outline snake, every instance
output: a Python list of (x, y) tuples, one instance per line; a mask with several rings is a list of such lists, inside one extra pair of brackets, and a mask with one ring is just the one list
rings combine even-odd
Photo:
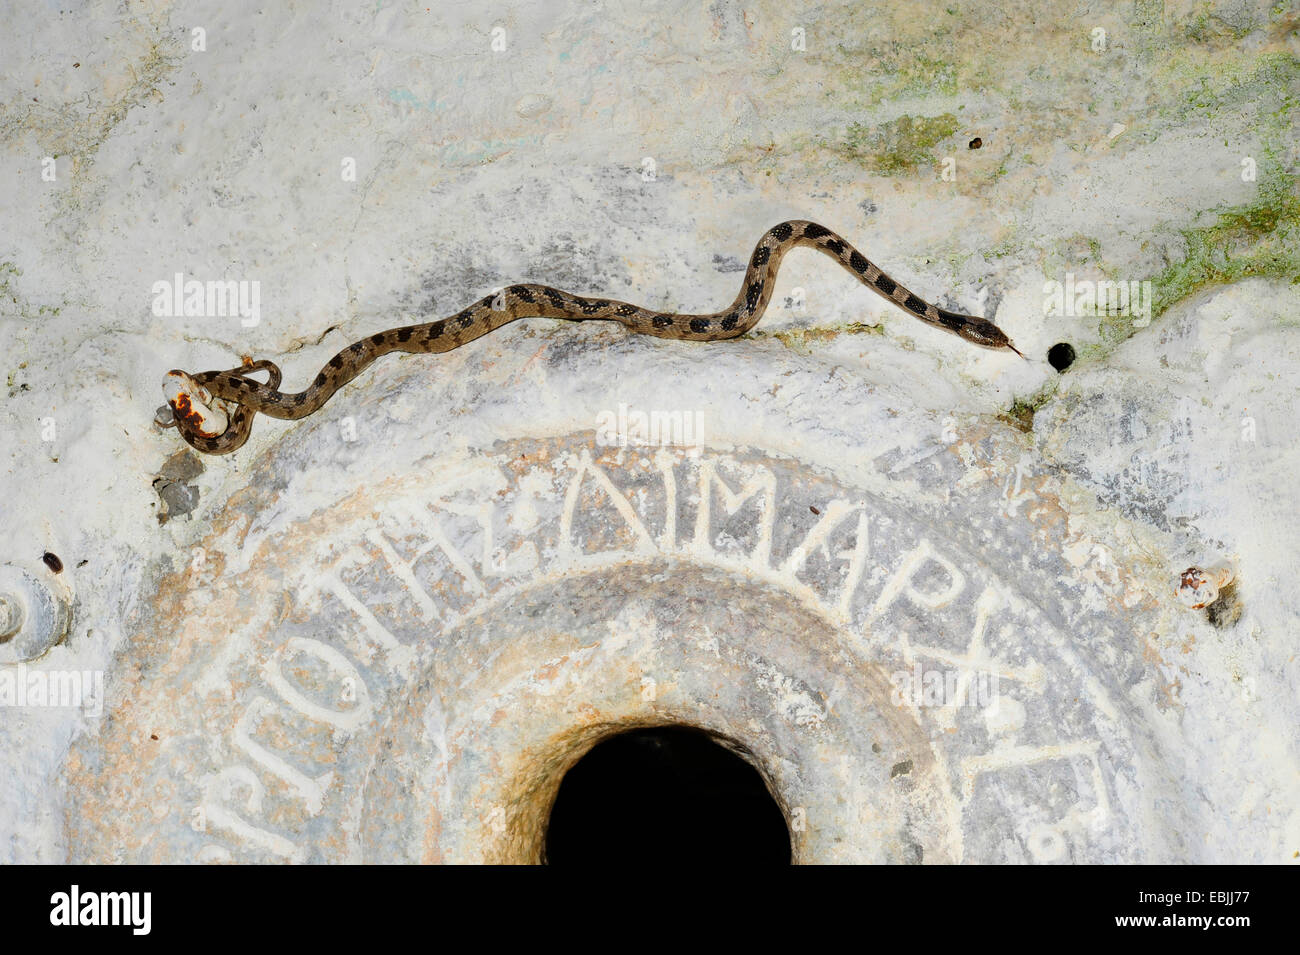
[[(387, 329), (353, 343), (330, 359), (307, 389), (293, 394), (280, 391), (281, 371), (273, 362), (262, 360), (224, 371), (210, 371), (188, 376), (216, 398), (234, 405), (225, 431), (212, 437), (200, 432), (191, 419), (192, 409), (169, 399), (176, 427), (184, 440), (198, 451), (215, 455), (231, 453), (247, 442), (256, 413), (290, 421), (310, 416), (377, 359), (392, 352), (441, 353), (456, 349), (520, 318), (540, 317), (574, 321), (616, 321), (638, 334), (687, 341), (719, 341), (740, 337), (757, 325), (769, 303), (780, 264), (787, 253), (796, 247), (811, 247), (832, 258), (871, 289), (916, 319), (987, 349), (1008, 349), (1024, 357), (1000, 328), (988, 319), (952, 312), (925, 301), (887, 275), (836, 232), (812, 221), (788, 220), (765, 231), (751, 255), (741, 289), (729, 306), (719, 312), (696, 314), (658, 311), (621, 301), (575, 294), (540, 284), (514, 284), (487, 295), (452, 316), (427, 323)], [(266, 383), (250, 377), (257, 370), (269, 373)]]

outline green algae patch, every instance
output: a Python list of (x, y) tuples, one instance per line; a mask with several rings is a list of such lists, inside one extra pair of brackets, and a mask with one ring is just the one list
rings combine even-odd
[(936, 144), (954, 135), (960, 126), (954, 113), (945, 113), (937, 116), (916, 118), (906, 115), (872, 128), (855, 122), (850, 125), (841, 144), (841, 151), (850, 159), (868, 165), (881, 174), (892, 174), (908, 170), (933, 160), (932, 150)]
[(1079, 359), (1100, 358), (1112, 346), (1124, 340), (1180, 302), (1208, 288), (1232, 284), (1250, 278), (1266, 278), (1300, 284), (1300, 198), (1295, 180), (1270, 158), (1270, 167), (1280, 171), (1260, 182), (1257, 198), (1249, 203), (1202, 213), (1215, 219), (1210, 225), (1180, 229), (1187, 254), (1151, 278), (1150, 316), (1128, 313), (1100, 315), (1099, 342), (1077, 346)]
[(1207, 287), (1231, 283), (1254, 277), (1281, 279), (1294, 283), (1300, 282), (1300, 200), (1294, 179), (1284, 172), (1260, 181), (1258, 198), (1252, 203), (1219, 210), (1214, 224), (1205, 227), (1180, 230), (1186, 243), (1187, 254), (1181, 261), (1171, 265), (1153, 278), (1153, 317), (1158, 316), (1174, 304)]
[[(1150, 320), (1154, 320), (1176, 304), (1208, 288), (1225, 285), (1256, 277), (1300, 283), (1300, 195), (1294, 173), (1293, 132), (1300, 103), (1300, 59), (1289, 53), (1268, 53), (1244, 62), (1193, 57), (1195, 51), (1177, 50), (1156, 84), (1172, 102), (1173, 117), (1183, 125), (1197, 120), (1217, 124), (1234, 115), (1246, 115), (1258, 142), (1254, 148), (1243, 145), (1242, 152), (1259, 161), (1255, 198), (1244, 204), (1206, 209), (1197, 214), (1192, 226), (1177, 229), (1185, 250), (1181, 258), (1151, 277)], [(1099, 342), (1079, 348), (1079, 358), (1096, 358), (1146, 324), (1148, 316), (1100, 315)], [(1099, 249), (1092, 248), (1092, 260), (1100, 264)]]
[(1023, 433), (1031, 433), (1036, 412), (1042, 407), (1057, 393), (1057, 383), (1052, 380), (1035, 394), (1026, 398), (1015, 398), (1008, 409), (996, 418), (1001, 421), (1010, 425)]
[(915, 53), (904, 65), (898, 89), (891, 92), (891, 99), (909, 95), (930, 96), (956, 96), (959, 92), (956, 64), (948, 61), (929, 57), (921, 53)]
[(1005, 422), (1023, 433), (1032, 431), (1034, 417), (1037, 407), (1033, 402), (1016, 399), (1006, 413), (998, 415), (998, 420)]

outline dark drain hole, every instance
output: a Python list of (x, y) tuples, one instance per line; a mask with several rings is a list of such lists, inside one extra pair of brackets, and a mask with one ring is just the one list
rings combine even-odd
[(789, 864), (792, 856), (786, 820), (756, 768), (703, 731), (687, 727), (658, 727), (627, 732), (598, 743), (563, 777), (550, 817), (546, 838), (546, 861), (551, 865), (730, 864)]
[(1076, 352), (1070, 344), (1062, 342), (1054, 345), (1049, 349), (1047, 357), (1050, 365), (1059, 372), (1063, 372), (1072, 365), (1076, 357)]

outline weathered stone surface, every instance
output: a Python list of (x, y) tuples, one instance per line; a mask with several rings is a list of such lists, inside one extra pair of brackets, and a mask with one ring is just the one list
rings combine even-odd
[[(1279, 3), (954, 5), (920, 16), (911, 2), (818, 6), (721, 2), (643, 10), (554, 2), (524, 7), (120, 7), (93, 3), (57, 17), (6, 10), (0, 48), (10, 89), (0, 110), (8, 183), (0, 192), (0, 353), (5, 359), (0, 557), (67, 599), (68, 635), (28, 664), (0, 655), (0, 681), (98, 673), (108, 698), (91, 707), (9, 706), (0, 716), (0, 861), (534, 860), (558, 778), (596, 740), (623, 727), (678, 721), (706, 727), (746, 751), (782, 805), (799, 861), (1282, 862), (1300, 853), (1296, 442), (1297, 20)], [(628, 338), (615, 328), (524, 322), (450, 355), (385, 359), (302, 424), (259, 420), (245, 450), (201, 463), (152, 423), (162, 374), (274, 357), (295, 390), (344, 344), (383, 328), (449, 314), (495, 287), (522, 279), (696, 312), (726, 301), (760, 230), (795, 215), (841, 230), (898, 279), (944, 306), (996, 319), (1032, 361), (982, 352), (904, 316), (809, 252), (789, 257), (765, 321), (747, 340), (705, 347)], [(261, 282), (259, 316), (157, 314), (152, 288), (183, 277)], [(1151, 279), (1143, 309), (1051, 308), (1050, 284)], [(1221, 564), (1234, 573), (1232, 602), (1191, 611), (1173, 593), (1183, 570)], [(620, 448), (603, 441), (628, 413), (678, 414), (678, 444)], [(1059, 341), (1081, 356), (1063, 377), (1040, 360)]]

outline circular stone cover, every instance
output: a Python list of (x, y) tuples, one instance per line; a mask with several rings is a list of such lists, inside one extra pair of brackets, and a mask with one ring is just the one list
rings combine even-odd
[[(653, 384), (618, 385), (653, 348), (689, 348), (593, 335), (535, 356), (518, 331), (440, 359), (435, 383), (426, 357), (375, 367), (374, 379), (282, 436), (252, 467), (191, 554), (180, 553), (131, 622), (135, 678), (110, 701), (111, 721), (70, 758), (69, 857), (78, 862), (541, 862), (548, 814), (563, 774), (600, 740), (632, 728), (680, 724), (710, 731), (756, 765), (787, 820), (795, 862), (1137, 862), (1169, 860), (1178, 837), (1155, 822), (1142, 787), (1167, 775), (1159, 749), (1125, 702), (1142, 672), (1138, 635), (1151, 626), (1162, 576), (1126, 556), (1110, 520), (1094, 520), (1054, 474), (1036, 468), (1024, 436), (1012, 428), (899, 411), (867, 384), (792, 361), (776, 395), (725, 393), (714, 381), (765, 380), (764, 349), (707, 349), (712, 373), (685, 349)], [(678, 429), (665, 441), (645, 442), (638, 413), (661, 409), (727, 422), (728, 443)], [(602, 366), (601, 384), (565, 371), (575, 364)]]

